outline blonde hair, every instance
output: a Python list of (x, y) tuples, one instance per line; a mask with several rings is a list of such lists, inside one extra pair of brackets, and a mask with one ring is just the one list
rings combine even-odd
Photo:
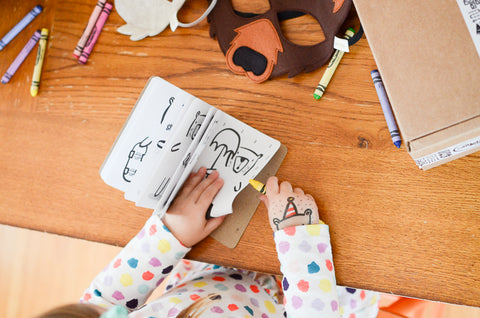
[[(37, 318), (96, 318), (100, 317), (100, 313), (93, 305), (89, 304), (71, 304), (60, 306), (49, 311), (36, 317)], [(212, 294), (200, 299), (189, 306), (180, 312), (175, 318), (197, 318), (201, 315), (215, 302), (221, 299), (221, 296), (218, 294)]]
[(201, 316), (212, 304), (213, 303), (221, 299), (221, 296), (218, 294), (211, 294), (193, 303), (188, 307), (186, 308), (177, 315), (176, 318), (197, 318)]
[(78, 303), (79, 304), (70, 304), (57, 307), (36, 317), (39, 318), (96, 318), (100, 317), (100, 313), (94, 306), (86, 304), (82, 304)]

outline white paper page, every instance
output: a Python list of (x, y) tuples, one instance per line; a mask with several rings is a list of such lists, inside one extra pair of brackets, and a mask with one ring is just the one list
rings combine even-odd
[(212, 107), (209, 111), (205, 119), (203, 124), (193, 142), (182, 160), (183, 165), (179, 166), (167, 188), (165, 191), (165, 197), (160, 200), (155, 208), (154, 213), (158, 214), (162, 217), (183, 185), (183, 184), (189, 175), (191, 173), (195, 163), (205, 147), (204, 139), (208, 133), (208, 129), (211, 129), (214, 115), (218, 110)]
[(137, 102), (105, 161), (100, 171), (100, 174), (105, 183), (122, 191), (128, 191), (132, 183), (148, 158), (155, 162), (155, 159), (149, 157), (161, 154), (155, 151), (158, 141), (153, 137), (158, 135), (158, 132), (167, 126), (167, 122), (162, 122), (162, 118), (169, 117), (168, 125), (173, 125), (177, 122), (178, 118), (175, 114), (169, 112), (171, 106), (170, 98), (175, 96), (175, 103), (188, 104), (194, 97), (173, 85), (157, 77), (150, 80)]
[(237, 194), (249, 184), (249, 180), (255, 178), (260, 171), (264, 168), (280, 147), (280, 142), (268, 136), (221, 111), (217, 111), (214, 121), (212, 129), (205, 140), (205, 147), (194, 167), (192, 171), (197, 171), (200, 167), (205, 166), (210, 173), (215, 170), (219, 171), (220, 176), (224, 181), (224, 185), (213, 201), (213, 206), (211, 210), (210, 215), (214, 217), (232, 213), (232, 203)]
[(194, 139), (199, 131), (208, 112), (213, 107), (199, 99), (195, 99), (190, 105), (183, 115), (179, 125), (176, 126), (175, 134), (172, 138), (169, 146), (165, 151), (161, 161), (156, 163), (156, 168), (150, 172), (151, 176), (149, 182), (145, 183), (141, 194), (135, 205), (147, 208), (155, 209), (166, 190), (172, 182), (172, 178), (178, 166), (182, 166), (182, 161)]
[[(185, 113), (195, 98), (195, 97), (181, 90), (173, 90), (175, 86), (159, 78), (155, 78), (154, 84), (156, 91), (155, 100), (163, 101), (169, 105), (165, 110), (161, 118), (156, 119), (161, 123), (156, 130), (152, 132), (152, 137), (150, 138), (153, 142), (153, 147), (151, 147), (151, 154), (143, 160), (141, 168), (137, 173), (129, 188), (125, 193), (125, 199), (132, 201), (137, 202), (145, 190), (146, 185), (150, 184), (154, 175), (153, 171), (158, 170), (158, 163), (164, 158), (175, 142), (174, 137), (177, 130), (184, 124), (182, 119)], [(169, 89), (169, 94), (166, 95), (165, 88)]]

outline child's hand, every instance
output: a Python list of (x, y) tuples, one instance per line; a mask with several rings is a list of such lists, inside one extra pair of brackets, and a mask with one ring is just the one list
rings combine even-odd
[(271, 177), (267, 180), (266, 187), (266, 195), (262, 195), (260, 198), (262, 202), (267, 206), (270, 224), (274, 232), (287, 227), (308, 224), (319, 224), (319, 219), (318, 208), (312, 196), (304, 193), (303, 189), (297, 188), (293, 189), (290, 183), (285, 181), (278, 185), (278, 179), (275, 177)]
[(219, 174), (216, 170), (205, 179), (206, 168), (202, 167), (197, 172), (190, 175), (163, 218), (163, 222), (176, 238), (186, 247), (191, 247), (206, 237), (223, 222), (224, 216), (206, 220), (206, 213), (216, 195), (223, 185), (223, 179), (219, 178)]

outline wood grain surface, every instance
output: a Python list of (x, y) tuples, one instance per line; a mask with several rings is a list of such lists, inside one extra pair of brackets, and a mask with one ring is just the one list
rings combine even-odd
[[(313, 100), (313, 92), (326, 67), (291, 78), (283, 76), (258, 85), (230, 72), (217, 42), (209, 36), (207, 20), (190, 29), (166, 30), (157, 36), (134, 42), (115, 30), (125, 23), (113, 10), (86, 65), (79, 64), (71, 55), (97, 1), (3, 0), (0, 9), (0, 37), (38, 3), (46, 9), (0, 53), (0, 71), (2, 75), (36, 29), (49, 27), (50, 35), (39, 94), (35, 99), (29, 93), (36, 51), (29, 56), (8, 84), (0, 86), (0, 165), (2, 172), (0, 187), (0, 223), (121, 246), (125, 245), (137, 232), (151, 213), (124, 199), (122, 193), (104, 184), (99, 175), (99, 168), (147, 80), (151, 76), (159, 76), (280, 141), (287, 146), (289, 152), (278, 173), (279, 178), (301, 187), (316, 198), (322, 218), (330, 227), (338, 284), (466, 305), (480, 306), (480, 154), (476, 153), (425, 172), (418, 169), (404, 147), (399, 150), (393, 146), (370, 75), (375, 63), (366, 38), (359, 41), (343, 59), (321, 101)], [(259, 207), (237, 248), (230, 250), (209, 237), (193, 249), (188, 258), (225, 265), (279, 274), (279, 266), (265, 208)], [(206, 6), (201, 0), (187, 1), (181, 13), (182, 22), (193, 21)], [(291, 36), (305, 37), (302, 27), (311, 24), (308, 20), (296, 24)], [(346, 25), (359, 29), (353, 9)], [(246, 6), (248, 0), (237, 0)]]

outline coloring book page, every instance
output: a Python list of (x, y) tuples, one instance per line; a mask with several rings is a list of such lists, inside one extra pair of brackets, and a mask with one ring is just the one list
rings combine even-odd
[(152, 77), (137, 102), (100, 170), (101, 177), (109, 185), (125, 192), (125, 198), (134, 202), (138, 206), (154, 209), (154, 213), (163, 214), (167, 209), (189, 174), (203, 166), (207, 168), (207, 175), (217, 170), (224, 181), (224, 185), (213, 201), (209, 215), (214, 217), (232, 213), (233, 200), (268, 163), (280, 147), (280, 142), (195, 97), (158, 77)]
[(205, 141), (205, 147), (200, 156), (193, 169), (194, 171), (198, 170), (201, 166), (207, 167), (207, 173), (211, 173), (215, 170), (219, 171), (220, 177), (224, 179), (224, 185), (213, 201), (213, 205), (209, 214), (214, 217), (232, 213), (232, 203), (235, 198), (249, 183), (249, 179), (254, 179), (257, 175), (268, 163), (280, 147), (280, 142), (264, 134), (250, 126), (221, 111), (217, 111), (217, 115), (214, 119), (213, 128), (210, 132)]
[(193, 170), (194, 163), (197, 162), (199, 155), (201, 154), (204, 147), (204, 136), (208, 135), (208, 132), (211, 128), (214, 116), (217, 111), (218, 110), (212, 107), (207, 114), (203, 124), (193, 142), (182, 159), (182, 165), (178, 166), (170, 183), (164, 192), (164, 196), (161, 201), (160, 200), (155, 208), (154, 213), (161, 215), (165, 213), (178, 192), (189, 175)]
[(199, 99), (195, 99), (188, 107), (188, 108), (183, 114), (181, 122), (177, 124), (176, 129), (164, 150), (162, 159), (156, 160), (154, 168), (149, 170), (150, 180), (141, 180), (143, 189), (141, 194), (135, 202), (137, 206), (154, 209), (162, 198), (166, 190), (172, 182), (172, 179), (177, 169), (186, 166), (186, 162), (184, 157), (194, 140), (200, 130), (209, 110), (214, 108)]
[(201, 142), (184, 171), (170, 197), (166, 202), (160, 202), (155, 209), (154, 213), (162, 215), (166, 212), (173, 199), (190, 173), (197, 170), (201, 167), (206, 167), (209, 174), (217, 170), (224, 181), (224, 185), (213, 201), (210, 211), (210, 216), (215, 217), (233, 213), (232, 205), (235, 198), (249, 183), (268, 163), (280, 147), (280, 142), (264, 134), (220, 110), (216, 110), (215, 115), (208, 128)]
[[(150, 79), (118, 136), (100, 170), (100, 174), (105, 183), (124, 192), (133, 193), (132, 185), (136, 179), (143, 179), (137, 184), (143, 184), (149, 177), (149, 172), (163, 154), (165, 146), (183, 113), (183, 109), (193, 101), (195, 97), (175, 86), (159, 78)], [(136, 194), (131, 199), (135, 200)]]

